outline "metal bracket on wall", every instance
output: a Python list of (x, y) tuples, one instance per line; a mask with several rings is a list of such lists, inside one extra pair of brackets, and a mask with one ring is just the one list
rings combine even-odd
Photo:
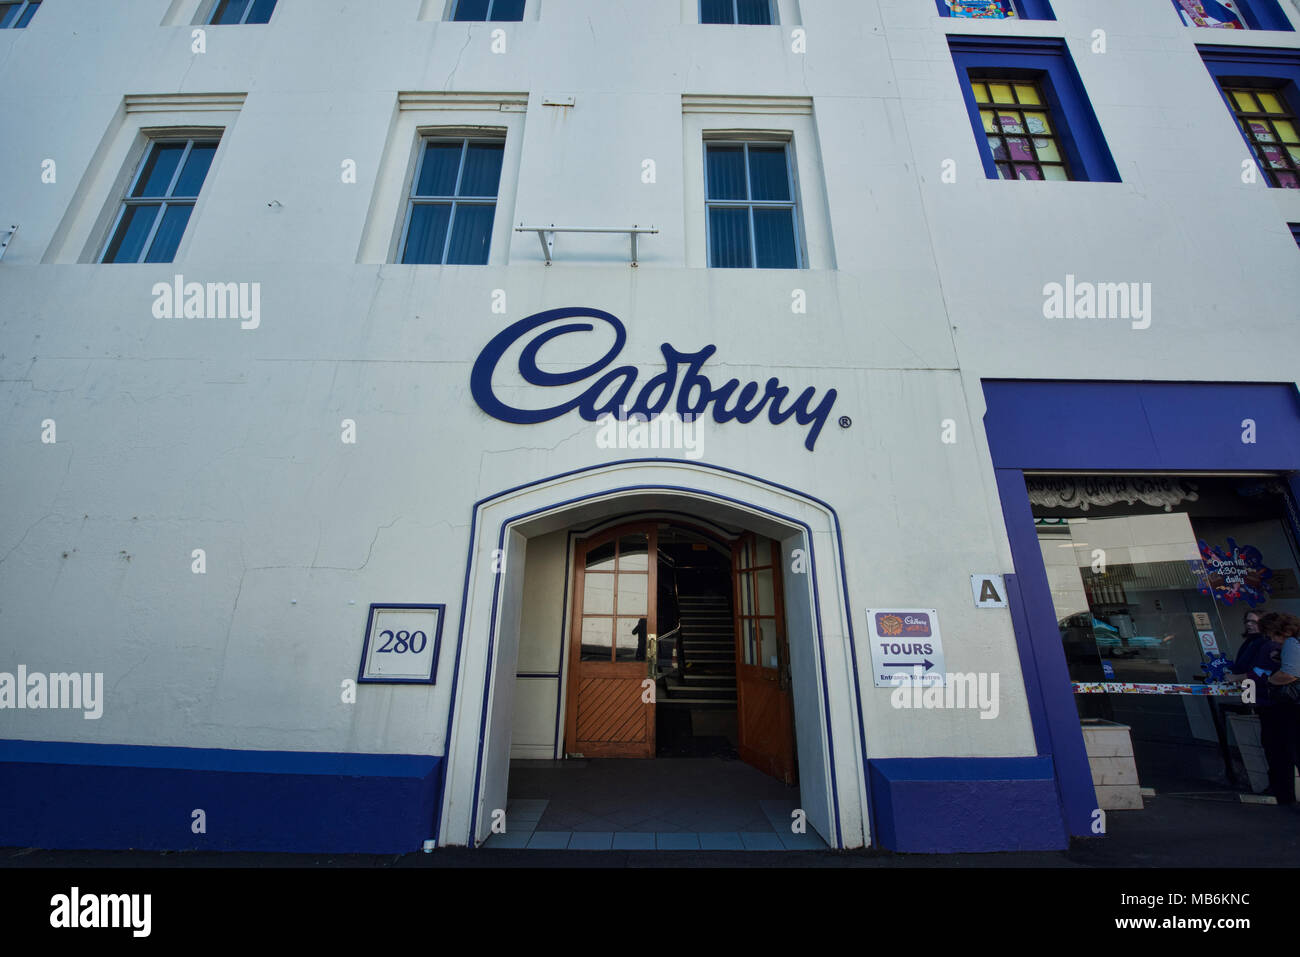
[(554, 248), (555, 234), (560, 232), (581, 233), (605, 233), (628, 234), (630, 239), (630, 265), (634, 267), (638, 266), (638, 234), (658, 234), (658, 229), (654, 227), (640, 227), (636, 225), (632, 227), (558, 227), (552, 224), (548, 226), (536, 227), (520, 225), (514, 229), (519, 232), (536, 232), (541, 245), (546, 265), (551, 265)]
[(0, 227), (0, 259), (3, 259), (4, 253), (16, 232), (18, 225), (13, 225)]

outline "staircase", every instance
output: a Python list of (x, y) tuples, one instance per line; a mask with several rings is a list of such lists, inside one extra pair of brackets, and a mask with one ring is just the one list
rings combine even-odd
[(678, 659), (686, 662), (680, 678), (673, 676), (667, 680), (668, 697), (658, 703), (710, 709), (735, 709), (737, 700), (733, 618), (730, 598), (720, 594), (681, 595), (678, 600), (681, 626), (681, 652)]

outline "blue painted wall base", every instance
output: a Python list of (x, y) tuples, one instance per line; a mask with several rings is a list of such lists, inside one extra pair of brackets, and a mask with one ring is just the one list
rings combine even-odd
[(1014, 758), (900, 758), (869, 761), (870, 800), (873, 811), (876, 846), (895, 851), (914, 853), (951, 853), (1065, 849), (1068, 845), (1050, 756)]
[[(61, 849), (235, 850), (318, 853), (406, 853), (418, 850), (432, 834), (441, 760), (438, 756), (248, 751), (17, 741), (0, 741), (0, 846)], [(192, 832), (194, 809), (206, 812), (206, 834)]]

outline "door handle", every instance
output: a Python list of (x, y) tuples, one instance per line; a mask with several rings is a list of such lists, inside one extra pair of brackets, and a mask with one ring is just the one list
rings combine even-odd
[(648, 676), (652, 678), (658, 678), (657, 655), (657, 644), (658, 640), (656, 635), (652, 633), (647, 636), (646, 648), (646, 652), (648, 668)]

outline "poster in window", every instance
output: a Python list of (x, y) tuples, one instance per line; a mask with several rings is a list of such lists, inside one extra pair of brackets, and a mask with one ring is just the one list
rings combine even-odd
[(1239, 29), (1245, 29), (1234, 0), (1175, 0), (1185, 24), (1201, 27)]
[(1229, 536), (1226, 546), (1210, 545), (1203, 540), (1197, 540), (1205, 572), (1199, 575), (1198, 590), (1226, 605), (1231, 605), (1243, 600), (1252, 608), (1267, 601), (1272, 593), (1273, 570), (1264, 565), (1261, 550), (1249, 545), (1239, 545)]
[(946, 0), (950, 12), (950, 16), (958, 18), (995, 18), (1002, 19), (1016, 16), (1014, 6), (1007, 0)]

